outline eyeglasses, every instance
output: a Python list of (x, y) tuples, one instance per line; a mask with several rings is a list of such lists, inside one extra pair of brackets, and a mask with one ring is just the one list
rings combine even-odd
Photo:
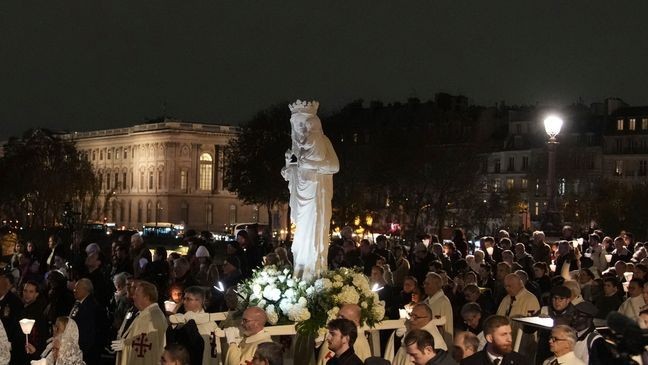
[(550, 338), (549, 336), (549, 341), (555, 342), (562, 341), (568, 341), (568, 339), (563, 339), (552, 336)]

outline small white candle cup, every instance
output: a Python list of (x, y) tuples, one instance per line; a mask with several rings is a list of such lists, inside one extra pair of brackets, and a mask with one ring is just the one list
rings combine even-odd
[(625, 278), (626, 282), (630, 282), (632, 280), (633, 276), (633, 272), (624, 272), (623, 274)]
[(35, 323), (35, 320), (31, 319), (25, 319), (22, 319), (19, 321), (23, 334), (28, 335), (30, 334), (32, 330)]
[(626, 282), (622, 283), (622, 284), (624, 291), (624, 292), (628, 292), (628, 290), (629, 282)]
[(494, 252), (494, 248), (492, 247), (487, 247), (486, 250), (489, 255), (492, 256), (493, 252)]
[(21, 319), (19, 322), (22, 332), (25, 334), (26, 338), (26, 344), (29, 343), (29, 337), (28, 337), (32, 330), (35, 323), (35, 320), (31, 319), (28, 319), (24, 318), (26, 319)]
[(409, 319), (409, 315), (406, 309), (399, 309), (399, 315), (400, 319)]
[(612, 255), (610, 254), (606, 254), (605, 257), (607, 263), (610, 263), (612, 258)]
[(555, 272), (556, 270), (556, 265), (553, 263), (549, 265), (551, 272)]
[(168, 300), (164, 302), (165, 312), (175, 313), (176, 308), (177, 304), (173, 301), (170, 301)]

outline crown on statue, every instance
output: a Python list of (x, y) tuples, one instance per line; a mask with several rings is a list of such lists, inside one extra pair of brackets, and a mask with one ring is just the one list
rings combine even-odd
[(314, 115), (316, 115), (319, 106), (319, 102), (314, 100), (309, 102), (305, 101), (298, 100), (293, 103), (289, 104), (289, 108), (292, 114), (299, 113)]

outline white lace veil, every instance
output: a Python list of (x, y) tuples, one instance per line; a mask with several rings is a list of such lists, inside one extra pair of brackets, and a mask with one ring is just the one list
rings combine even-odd
[(73, 319), (69, 318), (65, 329), (58, 339), (60, 341), (60, 345), (58, 354), (58, 358), (56, 362), (54, 361), (54, 354), (50, 351), (46, 358), (48, 365), (52, 365), (56, 363), (56, 365), (86, 365), (83, 360), (83, 356), (78, 344), (79, 336), (78, 328), (75, 321)]
[(10, 359), (10, 355), (11, 345), (8, 340), (6, 332), (3, 325), (0, 320), (0, 365), (5, 365), (9, 363)]

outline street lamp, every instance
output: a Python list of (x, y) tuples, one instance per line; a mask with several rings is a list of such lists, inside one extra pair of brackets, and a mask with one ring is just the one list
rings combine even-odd
[(556, 137), (560, 132), (563, 122), (561, 118), (555, 115), (551, 115), (545, 118), (544, 123), (545, 130), (549, 138), (547, 143), (548, 147), (548, 161), (547, 192), (547, 206), (545, 214), (544, 224), (545, 228), (556, 229), (559, 222), (558, 212), (556, 208), (555, 185), (556, 178), (555, 175), (556, 147), (558, 143)]

